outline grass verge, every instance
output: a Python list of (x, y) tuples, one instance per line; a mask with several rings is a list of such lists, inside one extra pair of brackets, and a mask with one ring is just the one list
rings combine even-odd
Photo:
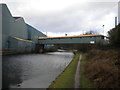
[(83, 57), (80, 62), (80, 88), (94, 88), (94, 87), (90, 81), (86, 78), (85, 73), (85, 65), (87, 62), (87, 61), (84, 57), (86, 56), (84, 54), (82, 55)]
[(76, 54), (71, 62), (66, 68), (58, 77), (48, 88), (48, 89), (53, 88), (74, 88), (74, 81), (76, 69), (79, 58), (79, 55), (81, 54)]

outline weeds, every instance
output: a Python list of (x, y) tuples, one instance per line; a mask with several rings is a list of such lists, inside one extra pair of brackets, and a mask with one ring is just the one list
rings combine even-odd
[(119, 61), (120, 58), (118, 57), (119, 55), (119, 53), (113, 50), (106, 50), (108, 51), (100, 50), (94, 50), (96, 49), (89, 51), (87, 55), (86, 54), (86, 58), (88, 61), (85, 67), (85, 73), (88, 78), (89, 79), (90, 79), (97, 88), (120, 88), (119, 78), (120, 78), (119, 74), (118, 74), (120, 71), (119, 72), (120, 63), (119, 65), (120, 61), (119, 63), (120, 59)]

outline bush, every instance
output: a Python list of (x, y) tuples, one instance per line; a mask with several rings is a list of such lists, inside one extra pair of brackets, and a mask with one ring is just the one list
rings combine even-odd
[(109, 37), (108, 37), (111, 45), (119, 47), (120, 45), (120, 24), (108, 32)]
[(119, 72), (120, 74), (119, 68), (120, 70), (120, 56), (119, 52), (117, 52), (113, 50), (106, 50), (108, 51), (100, 50), (94, 50), (96, 49), (89, 51), (87, 55), (86, 56), (86, 60), (87, 58), (88, 62), (85, 67), (85, 73), (88, 78), (89, 79), (92, 81), (97, 88), (120, 88), (119, 77), (120, 79)]
[(77, 48), (79, 52), (85, 53), (86, 52), (90, 50), (91, 50), (92, 46), (93, 45), (87, 44), (80, 44)]

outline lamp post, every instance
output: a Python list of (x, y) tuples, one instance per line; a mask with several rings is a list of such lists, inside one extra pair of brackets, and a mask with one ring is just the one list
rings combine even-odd
[(106, 25), (102, 25), (103, 29), (103, 36), (104, 34), (104, 26)]
[(47, 30), (46, 32), (46, 37), (47, 35)]

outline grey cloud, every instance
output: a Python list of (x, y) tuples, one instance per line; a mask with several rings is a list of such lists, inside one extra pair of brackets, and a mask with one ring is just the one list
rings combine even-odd
[[(99, 22), (103, 17), (104, 19), (104, 16), (110, 13), (109, 11), (111, 7), (112, 7), (116, 4), (114, 3), (91, 3), (91, 5), (87, 7), (84, 8), (83, 6), (83, 8), (78, 6), (79, 7), (74, 6), (77, 8), (71, 9), (73, 8), (69, 9), (68, 9), (63, 12), (56, 14), (54, 14), (50, 16), (48, 16), (44, 18), (39, 18), (39, 21), (42, 26), (49, 31), (54, 32), (70, 32), (78, 30), (85, 30), (83, 29), (89, 30), (87, 29), (92, 28), (92, 25), (91, 27), (87, 27), (87, 25), (90, 26), (88, 25), (90, 21), (91, 22), (92, 22), (93, 25), (94, 23), (93, 27), (97, 27), (99, 25), (97, 24), (101, 24)], [(102, 26), (102, 22), (101, 25), (99, 26)], [(98, 6), (100, 7), (97, 7)]]
[(75, 32), (85, 30), (87, 31), (92, 29), (98, 31), (96, 32), (101, 32), (100, 30), (103, 23), (102, 23), (106, 15), (109, 15), (110, 12), (116, 13), (116, 11), (111, 11), (111, 7), (112, 9), (115, 5), (116, 7), (116, 2), (94, 2), (79, 4), (69, 7), (62, 11), (47, 13), (41, 13), (40, 11), (34, 10), (30, 10), (29, 7), (25, 7), (26, 3), (21, 2), (20, 4), (18, 3), (9, 3), (9, 7), (11, 8), (13, 14), (15, 15), (15, 14), (23, 16), (26, 22), (30, 24), (39, 30), (44, 31), (52, 32), (56, 33), (61, 32), (61, 33), (68, 32)]

